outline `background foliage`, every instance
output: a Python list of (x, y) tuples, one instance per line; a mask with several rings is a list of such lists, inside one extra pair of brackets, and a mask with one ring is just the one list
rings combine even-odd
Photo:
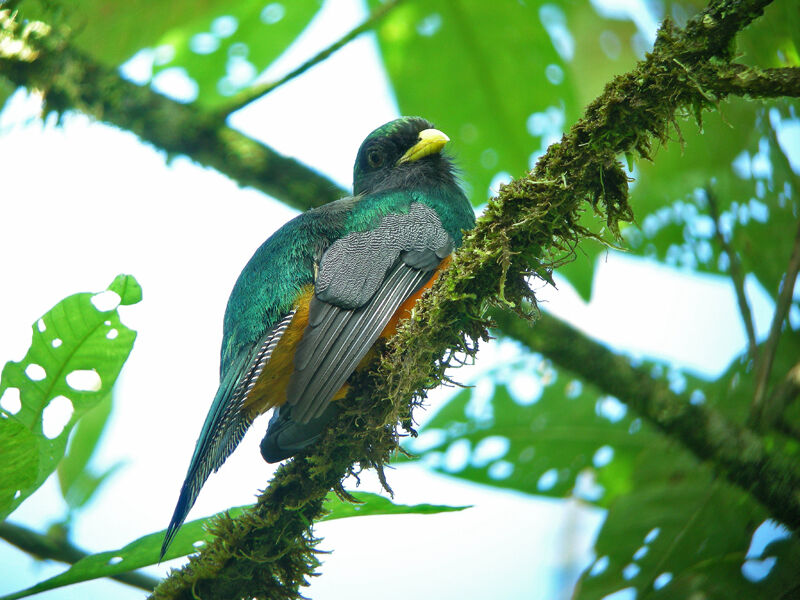
[[(556, 365), (548, 356), (520, 344), (517, 359), (490, 374), (490, 392), (465, 389), (451, 399), (407, 446), (427, 468), (479, 484), (585, 503), (608, 511), (595, 545), (596, 557), (573, 590), (576, 599), (602, 598), (626, 588), (638, 598), (734, 597), (789, 598), (800, 589), (798, 540), (745, 492), (722, 480), (711, 464), (701, 462), (625, 407), (626, 398), (609, 397), (597, 382)], [(463, 2), (410, 0), (390, 3), (368, 2), (380, 54), (402, 114), (424, 114), (455, 139), (465, 185), (476, 208), (500, 185), (525, 172), (613, 76), (631, 68), (653, 41), (645, 18), (610, 18), (612, 11), (577, 2)], [(776, 304), (796, 239), (799, 203), (800, 131), (796, 99), (759, 103), (735, 98), (703, 116), (701, 128), (688, 120), (677, 123), (671, 144), (659, 149), (652, 162), (629, 164), (636, 222), (622, 232), (627, 253), (691, 273), (702, 272), (729, 278), (738, 264), (740, 281), (755, 279)], [(272, 65), (318, 14), (320, 2), (178, 1), (167, 4), (89, 0), (71, 3), (27, 0), (18, 4), (18, 22), (40, 19), (67, 32), (65, 42), (99, 65), (116, 69), (133, 57), (152, 63), (152, 74), (139, 82), (161, 90), (166, 75), (184, 82), (175, 96), (203, 118), (224, 118), (228, 112), (258, 96), (257, 76)], [(89, 293), (66, 298), (35, 326), (31, 352), (22, 363), (7, 363), (0, 390), (19, 389), (20, 407), (11, 411), (4, 395), (0, 442), (4, 459), (0, 476), (0, 507), (7, 516), (56, 469), (69, 508), (79, 511), (109, 473), (93, 474), (87, 467), (107, 417), (113, 383), (136, 335), (119, 322), (115, 312), (94, 309)], [(629, 362), (663, 380), (682, 401), (702, 404), (747, 426), (760, 354), (775, 352), (767, 390), (774, 395), (800, 356), (800, 294), (794, 293), (777, 345), (745, 349), (716, 380), (705, 380), (660, 364)], [(795, 2), (780, 0), (739, 37), (740, 62), (765, 67), (799, 66), (800, 14)], [(800, 451), (798, 402), (791, 404), (757, 432), (770, 449), (796, 462)], [(586, 299), (590, 298), (595, 267), (608, 248), (589, 240), (558, 273)], [(153, 543), (141, 560), (142, 539), (112, 554), (122, 561), (96, 560), (92, 578), (119, 572), (125, 560), (134, 568), (155, 562)], [(58, 393), (70, 398), (75, 413), (55, 440), (41, 431), (41, 413)], [(659, 20), (669, 15), (680, 24), (704, 3), (668, 2), (648, 7)], [(77, 369), (94, 369), (102, 381), (101, 388), (83, 392), (57, 378)], [(129, 277), (111, 284), (124, 305), (140, 300), (141, 290)], [(602, 234), (603, 223), (588, 209), (582, 222)], [(51, 334), (63, 339), (63, 360), (49, 348)], [(47, 371), (44, 380), (25, 369), (34, 361)], [(143, 113), (136, 118), (157, 124), (162, 115)], [(69, 431), (78, 424), (68, 453), (64, 455)], [(14, 90), (0, 75), (6, 96)]]

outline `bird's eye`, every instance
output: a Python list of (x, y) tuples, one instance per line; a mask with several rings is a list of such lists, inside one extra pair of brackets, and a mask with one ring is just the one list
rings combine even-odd
[(383, 153), (378, 150), (371, 150), (367, 155), (367, 160), (371, 168), (379, 168), (384, 163), (384, 158)]

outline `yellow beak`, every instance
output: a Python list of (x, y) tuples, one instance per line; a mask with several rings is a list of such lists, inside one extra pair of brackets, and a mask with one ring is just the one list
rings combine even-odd
[(419, 133), (418, 141), (397, 161), (397, 165), (408, 162), (413, 162), (432, 154), (440, 152), (445, 145), (449, 140), (448, 136), (442, 132), (436, 129), (426, 129)]

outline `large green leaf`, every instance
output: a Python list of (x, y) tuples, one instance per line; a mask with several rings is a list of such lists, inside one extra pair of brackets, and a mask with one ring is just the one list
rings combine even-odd
[[(726, 600), (732, 598), (778, 598), (800, 585), (800, 574), (794, 561), (799, 550), (797, 539), (792, 539), (788, 547), (768, 548), (761, 557), (746, 556), (755, 530), (766, 518), (766, 511), (746, 494), (715, 475), (709, 467), (698, 463), (685, 452), (665, 443), (657, 443), (643, 455), (636, 469), (634, 490), (613, 502), (595, 545), (597, 558), (582, 576), (575, 594), (576, 600), (596, 600), (624, 588), (635, 588), (638, 599), (691, 598), (696, 591), (709, 600)], [(745, 561), (760, 559), (774, 556), (778, 560), (767, 576), (758, 581), (746, 578), (741, 571)]]
[[(89, 580), (116, 575), (158, 563), (165, 530), (141, 537), (118, 550), (98, 553), (81, 559), (64, 572), (24, 590), (0, 598), (0, 600), (10, 600), (27, 597), (44, 591)], [(461, 506), (457, 507), (425, 504), (413, 505), (400, 505), (376, 494), (361, 492), (350, 492), (361, 503), (356, 505), (341, 500), (331, 492), (326, 499), (325, 506), (328, 513), (322, 520), (331, 520), (359, 516), (401, 514), (431, 514), (463, 510), (469, 507)], [(211, 537), (205, 530), (210, 521), (224, 515), (237, 516), (252, 506), (234, 508), (214, 516), (196, 520), (183, 524), (164, 560), (181, 557), (192, 553), (209, 541)]]
[(284, 2), (261, 0), (243, 0), (221, 6), (214, 12), (200, 14), (169, 30), (159, 39), (156, 45), (166, 50), (166, 59), (156, 60), (156, 71), (177, 67), (183, 68), (198, 85), (197, 102), (211, 107), (223, 103), (232, 95), (249, 86), (258, 75), (289, 47), (293, 40), (300, 34), (320, 8), (322, 0), (303, 0), (299, 2)]
[(44, 0), (27, 0), (20, 6), (22, 16), (27, 19), (41, 19), (51, 23), (57, 22), (69, 26), (72, 31), (71, 43), (91, 55), (99, 61), (109, 66), (119, 65), (141, 49), (156, 44), (165, 33), (175, 28), (181, 27), (190, 20), (222, 14), (230, 3), (223, 0), (175, 0), (168, 2), (153, 2), (146, 0), (130, 0), (123, 2), (115, 0), (73, 0), (67, 3)]
[[(383, 20), (377, 30), (382, 55), (402, 113), (424, 115), (458, 142), (458, 158), (473, 201), (477, 206), (488, 198), (490, 183), (497, 174), (504, 172), (516, 177), (528, 171), (531, 155), (541, 152), (543, 139), (548, 134), (559, 136), (565, 124), (577, 116), (571, 77), (542, 23), (541, 13), (563, 33), (567, 18), (558, 6), (541, 2), (450, 2), (446, 0), (411, 0), (400, 5)], [(548, 67), (551, 73), (552, 83), (545, 77)], [(373, 0), (371, 6), (380, 5)]]
[[(14, 459), (0, 461), (0, 516), (4, 518), (41, 485), (56, 468), (64, 454), (68, 437), (75, 423), (109, 393), (132, 348), (136, 334), (121, 323), (116, 308), (104, 308), (104, 303), (116, 300), (123, 305), (133, 304), (141, 300), (141, 288), (132, 276), (119, 275), (104, 294), (82, 293), (67, 297), (56, 305), (33, 325), (32, 345), (21, 362), (6, 362), (0, 382), (0, 394), (3, 400), (0, 409), (0, 448), (12, 449), (10, 456)], [(70, 418), (63, 424), (56, 420), (68, 413)]]
[[(514, 397), (506, 385), (496, 385), (489, 403), (467, 389), (448, 402), (421, 430), (420, 437), (406, 444), (408, 450), (421, 456), (423, 463), (436, 471), (479, 483), (547, 496), (564, 497), (574, 494), (602, 507), (630, 489), (633, 464), (637, 454), (653, 440), (653, 435), (615, 399), (600, 394), (577, 381), (559, 375), (548, 365), (544, 377), (552, 380), (543, 386), (540, 396)], [(541, 384), (531, 374), (520, 371), (516, 375), (527, 378), (524, 386), (533, 389)]]

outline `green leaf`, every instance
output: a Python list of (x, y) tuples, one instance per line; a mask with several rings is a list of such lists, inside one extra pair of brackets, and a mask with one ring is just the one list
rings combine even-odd
[[(578, 113), (569, 69), (556, 51), (539, 15), (542, 10), (551, 11), (553, 20), (566, 19), (561, 8), (544, 2), (454, 3), (444, 0), (416, 0), (400, 4), (379, 25), (377, 31), (381, 52), (402, 113), (423, 115), (454, 139), (458, 149), (458, 160), (475, 206), (483, 203), (489, 195), (490, 182), (502, 171), (516, 178), (528, 170), (531, 158), (542, 151), (545, 137), (558, 134)], [(557, 83), (549, 83), (545, 74), (549, 65)], [(533, 114), (538, 125), (529, 132), (526, 125)], [(380, 5), (374, 0), (369, 5), (374, 8)]]
[[(565, 497), (574, 493), (595, 504), (605, 506), (616, 497), (630, 489), (633, 463), (640, 450), (652, 441), (653, 436), (642, 424), (640, 419), (627, 416), (625, 407), (616, 400), (600, 394), (557, 372), (547, 364), (544, 376), (553, 380), (544, 386), (541, 396), (532, 403), (515, 401), (506, 385), (496, 385), (490, 405), (485, 404), (469, 390), (464, 390), (449, 402), (421, 429), (419, 439), (408, 442), (407, 449), (412, 453), (419, 454), (423, 464), (437, 471), (478, 483), (552, 497)], [(575, 489), (579, 476), (583, 483)]]
[(210, 107), (218, 106), (251, 84), (256, 77), (287, 49), (309, 23), (321, 6), (320, 0), (304, 0), (300, 2), (272, 2), (268, 0), (244, 0), (220, 6), (215, 12), (205, 12), (164, 33), (156, 45), (170, 47), (175, 51), (172, 59), (156, 65), (155, 72), (174, 67), (183, 68), (198, 85), (197, 103)]
[[(775, 598), (800, 584), (800, 574), (791, 558), (798, 553), (798, 541), (793, 539), (787, 551), (767, 548), (763, 556), (778, 555), (778, 562), (766, 580), (754, 582), (743, 577), (742, 569), (754, 530), (766, 519), (766, 511), (742, 491), (732, 486), (685, 452), (665, 443), (658, 443), (645, 453), (637, 466), (634, 491), (613, 502), (595, 545), (596, 560), (581, 577), (575, 596), (576, 600), (598, 600), (618, 590), (630, 587), (635, 588), (639, 600), (670, 598), (692, 598), (692, 592), (702, 591), (702, 597), (710, 599), (745, 598)], [(777, 589), (782, 593), (769, 593)]]
[[(4, 401), (0, 414), (0, 447), (14, 446), (15, 460), (0, 462), (0, 481), (6, 482), (0, 490), (0, 516), (4, 518), (41, 485), (56, 468), (64, 453), (70, 432), (81, 417), (108, 395), (133, 345), (136, 334), (121, 323), (116, 308), (100, 311), (92, 302), (102, 305), (115, 299), (106, 292), (99, 294), (83, 293), (70, 296), (60, 302), (33, 325), (32, 345), (22, 361), (5, 363), (0, 381), (0, 394)], [(48, 409), (57, 405), (72, 415), (61, 430), (50, 419)], [(131, 276), (124, 276), (125, 290), (139, 286)], [(19, 408), (7, 399), (19, 395)]]
[(165, 33), (192, 20), (222, 14), (230, 3), (223, 0), (174, 0), (163, 4), (144, 0), (130, 0), (123, 2), (115, 0), (74, 0), (68, 3), (55, 3), (48, 0), (27, 0), (21, 8), (23, 16), (28, 19), (41, 19), (47, 22), (67, 25), (73, 32), (70, 42), (102, 63), (109, 66), (117, 66), (132, 56), (140, 49), (155, 45)]
[[(10, 600), (27, 597), (37, 593), (93, 579), (112, 576), (158, 563), (165, 530), (142, 537), (117, 550), (98, 553), (81, 559), (64, 572), (24, 590), (0, 597), (0, 600)], [(379, 495), (365, 492), (352, 492), (353, 496), (362, 503), (355, 505), (342, 501), (331, 492), (326, 499), (325, 508), (330, 512), (321, 520), (331, 520), (357, 516), (403, 514), (430, 514), (463, 510), (468, 506), (456, 507), (424, 504), (414, 505), (398, 505)], [(253, 505), (233, 508), (210, 517), (195, 520), (183, 525), (164, 559), (173, 559), (193, 553), (211, 539), (205, 528), (213, 519), (227, 516), (234, 517), (250, 509)]]

